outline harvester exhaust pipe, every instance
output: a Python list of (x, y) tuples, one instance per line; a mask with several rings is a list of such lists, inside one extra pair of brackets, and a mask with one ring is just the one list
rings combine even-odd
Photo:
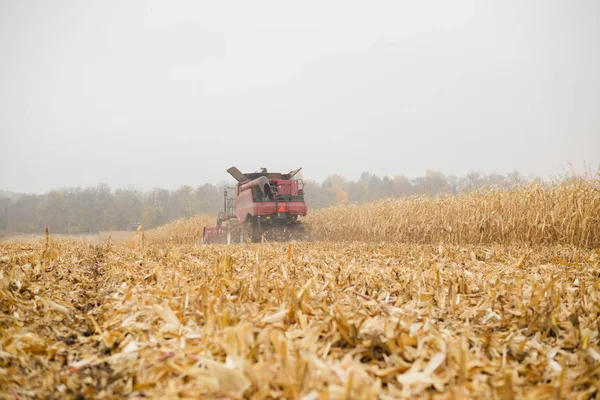
[(264, 176), (258, 178), (242, 185), (240, 190), (243, 191), (250, 189), (254, 187), (258, 187), (260, 189), (262, 194), (268, 196), (266, 197), (272, 198), (272, 194), (271, 189), (268, 178)]

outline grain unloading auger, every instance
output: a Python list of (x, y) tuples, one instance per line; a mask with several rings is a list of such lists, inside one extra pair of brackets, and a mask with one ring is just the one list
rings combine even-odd
[(253, 173), (242, 173), (235, 167), (231, 167), (226, 171), (238, 182), (235, 188), (227, 188), (224, 193), (224, 210), (219, 213), (216, 227), (204, 227), (203, 231), (202, 242), (207, 244), (211, 243), (254, 242), (259, 242), (264, 238), (271, 241), (279, 241), (302, 237), (303, 228), (298, 218), (307, 215), (308, 209), (304, 199), (304, 184), (302, 180), (294, 178), (301, 168), (289, 172), (285, 174), (268, 172), (264, 167)]

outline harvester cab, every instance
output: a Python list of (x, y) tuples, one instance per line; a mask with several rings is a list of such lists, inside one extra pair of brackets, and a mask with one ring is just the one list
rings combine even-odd
[(295, 178), (301, 167), (286, 174), (269, 172), (265, 167), (253, 173), (243, 173), (235, 167), (231, 167), (226, 171), (238, 182), (235, 188), (227, 188), (224, 193), (224, 210), (218, 214), (217, 226), (213, 228), (204, 227), (202, 243), (229, 243), (236, 241), (244, 242), (248, 240), (258, 242), (265, 238), (269, 240), (288, 240), (296, 237), (298, 233), (302, 233), (299, 217), (307, 215), (308, 210), (304, 198), (304, 184), (302, 180)]

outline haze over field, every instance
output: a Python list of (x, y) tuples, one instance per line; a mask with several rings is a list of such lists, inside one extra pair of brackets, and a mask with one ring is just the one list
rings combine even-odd
[(600, 3), (594, 0), (573, 2), (547, 1), (513, 2), (304, 2), (296, 4), (276, 2), (160, 2), (156, 1), (52, 2), (0, 2), (0, 147), (0, 189), (18, 192), (43, 192), (55, 187), (96, 185), (100, 182), (145, 190), (155, 187), (174, 189), (184, 184), (216, 183), (229, 177), (224, 170), (234, 164), (244, 171), (263, 167), (285, 171), (302, 166), (306, 177), (320, 181), (334, 172), (356, 180), (364, 170), (379, 175), (423, 176), (428, 168), (460, 176), (475, 168), (487, 173), (517, 170), (546, 177), (561, 172), (570, 162), (576, 170), (600, 165), (600, 27)]

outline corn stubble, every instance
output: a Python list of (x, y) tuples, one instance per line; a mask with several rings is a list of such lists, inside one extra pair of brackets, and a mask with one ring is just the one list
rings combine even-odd
[[(525, 213), (539, 239), (519, 242), (525, 232), (487, 242), (466, 227), (459, 237), (468, 244), (440, 243), (429, 225), (414, 228), (433, 233), (428, 243), (396, 244), (389, 232), (376, 237), (377, 243), (364, 232), (345, 229), (347, 242), (276, 243), (198, 246), (204, 217), (146, 232), (141, 227), (130, 244), (88, 245), (48, 238), (40, 243), (0, 243), (0, 393), (8, 397), (68, 398), (81, 396), (102, 398), (125, 397), (357, 399), (429, 398), (444, 399), (478, 398), (487, 399), (585, 399), (597, 397), (600, 386), (600, 256), (597, 229), (584, 222), (599, 217), (589, 210), (599, 193), (580, 183), (563, 192), (573, 209), (571, 214), (545, 200), (556, 195), (543, 192), (480, 193), (455, 199), (432, 200), (418, 212), (433, 212), (440, 203), (449, 209), (469, 209), (483, 221), (483, 210), (496, 210), (492, 197), (505, 207), (515, 197), (540, 210), (516, 209), (513, 215)], [(393, 203), (382, 203), (352, 209), (358, 225), (368, 218), (384, 221), (391, 216), (374, 212)], [(566, 221), (554, 226), (552, 243), (538, 225), (554, 211), (555, 218), (575, 217), (579, 228)], [(314, 213), (310, 225), (322, 223), (320, 235), (333, 235), (326, 214)], [(440, 210), (428, 220), (422, 215), (413, 221), (444, 221), (450, 217)], [(563, 241), (568, 232), (574, 239)]]

